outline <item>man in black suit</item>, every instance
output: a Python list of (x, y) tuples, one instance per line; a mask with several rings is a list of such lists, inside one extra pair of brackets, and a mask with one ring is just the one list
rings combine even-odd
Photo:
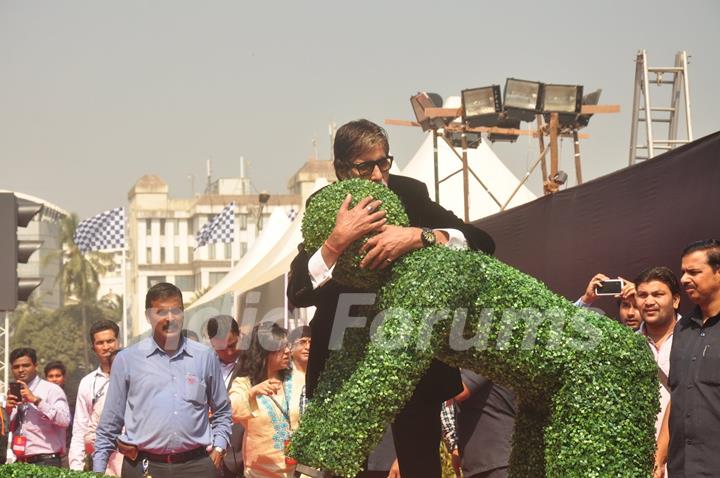
[[(431, 200), (425, 184), (411, 178), (389, 174), (393, 159), (389, 154), (389, 145), (386, 133), (381, 127), (367, 120), (358, 120), (343, 125), (336, 133), (334, 145), (334, 166), (338, 179), (362, 178), (383, 184), (396, 193), (406, 209), (411, 227), (403, 227), (385, 224), (384, 211), (378, 210), (381, 202), (368, 196), (350, 209), (351, 197), (347, 197), (337, 214), (335, 227), (321, 248), (311, 256), (300, 244), (298, 253), (291, 266), (288, 294), (291, 303), (299, 307), (316, 306), (316, 312), (310, 324), (313, 338), (306, 378), (307, 396), (312, 397), (328, 356), (328, 347), (340, 294), (359, 291), (341, 285), (332, 279), (332, 271), (337, 260), (346, 248), (359, 238), (371, 233), (376, 233), (364, 246), (365, 256), (360, 266), (372, 269), (384, 268), (406, 253), (437, 243), (465, 247), (490, 253), (494, 252), (494, 242), (487, 233), (463, 222), (452, 213)], [(404, 409), (398, 414), (392, 427), (402, 478), (429, 478), (442, 476), (439, 452), (440, 432), (440, 408), (443, 401), (457, 395), (462, 389), (459, 371), (434, 359)]]
[[(230, 315), (218, 315), (209, 319), (207, 323), (207, 333), (212, 347), (215, 351), (219, 361), (226, 390), (230, 389), (241, 350), (238, 346), (240, 335), (238, 323)], [(240, 423), (233, 423), (229, 445), (224, 456), (222, 469), (218, 473), (218, 478), (238, 478), (243, 476), (244, 470), (242, 455), (242, 447), (244, 428)]]

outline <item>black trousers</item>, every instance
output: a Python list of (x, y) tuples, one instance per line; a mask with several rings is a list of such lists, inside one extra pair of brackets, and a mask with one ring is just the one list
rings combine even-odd
[[(148, 461), (148, 474), (155, 478), (215, 478), (217, 475), (217, 470), (209, 457), (205, 456), (182, 463), (165, 463)], [(125, 458), (123, 461), (121, 478), (144, 478), (143, 459), (139, 457), (135, 462)]]
[(439, 450), (441, 436), (441, 424), (440, 419), (441, 403), (429, 403), (418, 400), (412, 400), (396, 417), (392, 427), (395, 448), (402, 478), (442, 478), (442, 469)]

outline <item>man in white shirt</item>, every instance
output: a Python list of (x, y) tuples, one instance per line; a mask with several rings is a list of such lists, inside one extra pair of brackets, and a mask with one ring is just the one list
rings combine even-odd
[(110, 320), (101, 320), (94, 323), (91, 327), (89, 333), (93, 350), (97, 356), (100, 366), (95, 370), (86, 375), (79, 384), (75, 409), (71, 441), (68, 456), (70, 470), (82, 471), (85, 467), (85, 460), (86, 454), (84, 444), (84, 439), (95, 403), (106, 393), (109, 381), (110, 363), (111, 354), (118, 348), (119, 326)]
[(660, 400), (661, 408), (656, 420), (656, 438), (659, 433), (667, 405), (670, 400), (670, 391), (668, 383), (668, 379), (670, 368), (670, 355), (673, 339), (673, 333), (678, 317), (677, 310), (680, 303), (680, 284), (674, 273), (667, 267), (662, 266), (651, 268), (641, 272), (635, 281), (636, 287), (636, 304), (642, 323), (638, 332), (646, 337), (649, 346), (658, 365), (658, 376), (660, 383)]

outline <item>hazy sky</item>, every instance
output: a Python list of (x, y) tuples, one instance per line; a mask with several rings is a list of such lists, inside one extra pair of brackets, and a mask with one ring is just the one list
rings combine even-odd
[[(586, 91), (603, 88), (601, 103), (620, 103), (621, 114), (595, 116), (585, 131), (593, 136), (582, 143), (584, 175), (589, 179), (627, 165), (636, 51), (647, 48), (651, 66), (671, 66), (676, 52), (685, 49), (692, 56), (689, 74), (695, 138), (720, 130), (720, 97), (715, 90), (720, 80), (720, 2), (715, 0), (570, 2), (566, 1), (461, 2), (335, 1), (260, 2), (200, 0), (0, 0), (0, 187), (41, 197), (85, 217), (126, 203), (127, 191), (144, 173), (160, 174), (176, 197), (190, 195), (190, 174), (194, 174), (198, 190), (204, 182), (205, 159), (212, 158), (215, 178), (238, 175), (241, 155), (252, 163), (248, 170), (256, 188), (285, 193), (287, 180), (313, 153), (312, 140), (316, 137), (321, 158), (329, 157), (328, 125), (364, 117), (380, 123), (386, 118), (413, 119), (408, 98), (418, 90), (434, 91), (446, 97), (466, 88), (504, 83), (506, 77), (585, 85)], [(537, 154), (537, 144), (521, 138), (518, 143), (495, 148), (503, 161), (520, 177)], [(423, 139), (419, 129), (388, 127), (393, 152), (403, 166)], [(569, 142), (563, 142), (563, 168), (573, 177)], [(537, 192), (540, 181), (537, 173), (530, 184)]]

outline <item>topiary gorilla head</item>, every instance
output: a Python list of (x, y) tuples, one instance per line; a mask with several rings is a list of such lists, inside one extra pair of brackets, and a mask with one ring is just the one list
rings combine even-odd
[[(356, 179), (349, 179), (337, 182), (324, 188), (312, 196), (304, 214), (302, 229), (305, 248), (311, 255), (320, 248), (334, 228), (337, 212), (348, 194), (352, 195), (351, 208), (368, 195), (383, 202), (379, 208), (386, 211), (387, 224), (407, 226), (409, 221), (401, 201), (395, 193), (383, 185), (368, 180)], [(367, 236), (358, 240), (345, 250), (338, 260), (333, 273), (333, 278), (342, 284), (356, 288), (370, 290), (376, 290), (389, 278), (390, 268), (373, 271), (359, 268), (359, 264), (362, 259), (359, 249), (371, 236)]]

